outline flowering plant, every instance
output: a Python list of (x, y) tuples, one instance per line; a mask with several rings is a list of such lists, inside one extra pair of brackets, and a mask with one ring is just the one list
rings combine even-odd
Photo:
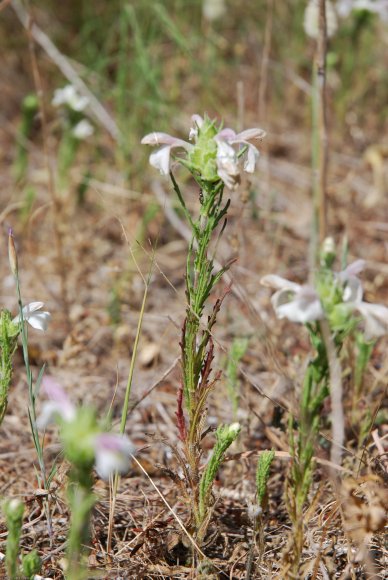
[(58, 169), (61, 185), (65, 185), (69, 170), (72, 165), (81, 142), (92, 136), (94, 132), (94, 128), (90, 121), (84, 116), (89, 104), (89, 97), (81, 95), (73, 85), (69, 84), (62, 88), (55, 91), (52, 101), (52, 105), (57, 108), (61, 108), (62, 114), (62, 136), (59, 148), (58, 157)]
[(261, 281), (263, 285), (275, 288), (276, 292), (271, 299), (277, 318), (287, 318), (291, 321), (305, 324), (318, 321), (327, 317), (333, 330), (340, 331), (349, 330), (361, 321), (353, 314), (360, 314), (364, 324), (364, 335), (366, 340), (373, 340), (388, 333), (388, 307), (378, 304), (371, 304), (363, 301), (363, 290), (362, 283), (358, 276), (365, 266), (364, 260), (357, 260), (339, 273), (323, 272), (318, 276), (316, 288), (309, 285), (300, 285), (276, 275), (268, 275), (263, 277)]
[(77, 407), (72, 403), (64, 390), (51, 377), (44, 377), (42, 383), (42, 391), (47, 397), (38, 420), (38, 426), (42, 429), (46, 428), (51, 422), (56, 422), (60, 427), (60, 433), (64, 448), (65, 455), (72, 464), (82, 467), (86, 465), (95, 465), (97, 472), (103, 479), (107, 479), (116, 472), (124, 473), (129, 469), (131, 455), (135, 454), (135, 448), (126, 436), (102, 432), (97, 422), (94, 410), (87, 407)]
[(176, 148), (181, 148), (185, 150), (186, 156), (179, 160), (202, 182), (215, 183), (221, 180), (230, 189), (234, 189), (239, 184), (241, 173), (240, 158), (244, 156), (243, 170), (253, 174), (259, 154), (258, 150), (250, 141), (264, 138), (265, 134), (263, 130), (256, 128), (249, 129), (237, 134), (231, 128), (223, 128), (207, 117), (203, 118), (197, 114), (192, 116), (193, 125), (188, 138), (194, 142), (192, 143), (171, 136), (165, 133), (156, 132), (146, 135), (140, 143), (155, 146), (161, 146), (157, 151), (151, 154), (150, 159), (151, 165), (158, 169), (162, 175), (168, 175), (171, 167), (171, 151)]
[[(304, 535), (303, 528), (303, 509), (311, 484), (314, 464), (313, 459), (314, 448), (321, 422), (320, 418), (323, 401), (330, 393), (332, 412), (332, 444), (331, 455), (332, 463), (340, 463), (344, 437), (345, 417), (343, 412), (342, 375), (340, 363), (340, 356), (345, 339), (354, 339), (356, 347), (356, 359), (354, 364), (349, 366), (354, 368), (353, 412), (357, 405), (357, 400), (360, 396), (363, 374), (370, 357), (375, 340), (388, 332), (388, 308), (379, 304), (370, 304), (364, 301), (362, 283), (359, 276), (365, 266), (364, 260), (357, 260), (338, 273), (332, 270), (332, 265), (335, 258), (334, 245), (326, 240), (323, 246), (331, 250), (322, 254), (322, 264), (315, 277), (314, 285), (301, 285), (276, 275), (267, 275), (261, 281), (263, 285), (276, 289), (271, 299), (277, 317), (304, 324), (309, 331), (314, 356), (309, 360), (302, 386), (299, 406), (298, 429), (295, 437), (293, 419), (290, 417), (290, 445), (292, 460), (289, 474), (286, 499), (289, 513), (294, 526), (293, 544), (295, 548), (290, 551), (292, 573), (298, 573)], [(361, 424), (360, 433), (368, 429), (369, 425), (363, 425), (359, 418), (356, 423)], [(359, 330), (360, 324), (364, 330)]]
[(42, 382), (42, 390), (46, 395), (48, 399), (43, 405), (41, 414), (38, 420), (38, 426), (43, 430), (52, 420), (60, 426), (60, 435), (64, 449), (64, 453), (71, 465), (68, 487), (68, 498), (71, 510), (71, 525), (68, 540), (68, 577), (75, 580), (82, 577), (83, 571), (82, 558), (83, 546), (87, 545), (89, 538), (89, 527), (92, 509), (95, 502), (93, 491), (93, 466), (102, 478), (107, 480), (117, 472), (124, 473), (128, 470), (131, 457), (135, 452), (135, 448), (126, 436), (103, 432), (97, 421), (94, 410), (88, 407), (77, 407), (72, 403), (64, 390), (50, 377), (45, 377)]
[[(226, 450), (238, 436), (240, 429), (238, 424), (220, 427), (216, 432), (216, 442), (211, 459), (205, 468), (201, 470), (202, 441), (206, 433), (205, 428), (208, 398), (220, 376), (220, 372), (213, 373), (214, 348), (212, 333), (220, 309), (228, 289), (209, 306), (209, 297), (231, 264), (227, 263), (216, 272), (214, 262), (215, 256), (211, 249), (212, 241), (220, 238), (226, 226), (226, 217), (231, 200), (224, 201), (224, 187), (234, 190), (240, 181), (242, 171), (253, 173), (259, 153), (251, 141), (264, 137), (265, 133), (260, 129), (250, 129), (237, 134), (231, 128), (226, 128), (205, 116), (192, 115), (193, 124), (187, 141), (162, 133), (155, 132), (147, 135), (141, 140), (143, 144), (161, 147), (150, 155), (150, 163), (164, 175), (170, 174), (173, 186), (192, 232), (186, 263), (186, 295), (187, 299), (186, 314), (182, 329), (181, 350), (182, 383), (177, 396), (177, 425), (184, 452), (174, 451), (185, 477), (183, 488), (191, 507), (191, 513), (197, 542), (203, 542), (211, 515), (211, 503), (214, 477), (222, 461)], [(178, 159), (190, 172), (200, 187), (200, 202), (199, 215), (193, 215), (187, 207), (183, 196), (171, 171), (171, 151), (176, 148), (183, 149), (184, 155)], [(175, 473), (175, 481), (181, 480), (179, 475)]]

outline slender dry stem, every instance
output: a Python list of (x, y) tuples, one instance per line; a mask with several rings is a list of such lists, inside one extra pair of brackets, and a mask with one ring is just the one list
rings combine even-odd
[(319, 32), (317, 48), (317, 80), (318, 102), (319, 138), (320, 141), (319, 154), (319, 224), (320, 242), (322, 243), (326, 236), (327, 232), (327, 179), (328, 159), (327, 114), (326, 110), (327, 106), (326, 101), (326, 65), (327, 41), (326, 0), (320, 0), (319, 5)]
[(325, 319), (321, 323), (321, 328), (326, 350), (330, 377), (330, 385), (331, 407), (332, 441), (331, 454), (330, 458), (332, 463), (337, 465), (341, 465), (342, 453), (345, 437), (345, 421), (343, 407), (343, 397), (342, 378), (341, 365), (330, 330), (329, 325)]

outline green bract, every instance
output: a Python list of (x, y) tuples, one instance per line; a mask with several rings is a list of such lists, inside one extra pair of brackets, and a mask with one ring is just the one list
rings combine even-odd
[(65, 454), (68, 460), (74, 465), (85, 468), (88, 464), (92, 468), (95, 460), (95, 448), (94, 444), (95, 438), (101, 431), (99, 428), (94, 410), (87, 407), (81, 407), (77, 409), (75, 419), (71, 421), (65, 421), (58, 417), (61, 424), (61, 437), (63, 441)]
[(205, 117), (204, 121), (201, 127), (198, 127), (197, 132), (196, 142), (193, 148), (187, 155), (187, 165), (193, 172), (199, 174), (202, 180), (210, 182), (215, 182), (220, 180), (217, 170), (216, 158), (217, 154), (217, 145), (214, 138), (220, 130), (216, 126), (215, 121), (211, 121), (209, 118)]

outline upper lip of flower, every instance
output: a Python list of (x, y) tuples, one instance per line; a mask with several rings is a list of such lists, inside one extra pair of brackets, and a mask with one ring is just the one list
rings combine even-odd
[[(27, 322), (35, 329), (46, 331), (51, 318), (51, 314), (47, 311), (37, 312), (44, 306), (44, 302), (33, 302), (23, 307), (22, 312), (23, 316), (23, 320)], [(13, 319), (13, 323), (18, 324), (21, 320), (20, 313)]]
[(277, 290), (270, 299), (278, 318), (283, 318), (285, 317), (294, 322), (298, 322), (305, 323), (320, 320), (324, 317), (324, 312), (318, 295), (313, 287), (306, 285), (302, 286), (293, 282), (276, 275), (268, 275), (261, 279), (261, 283), (266, 286), (269, 286)]
[(64, 421), (69, 422), (75, 419), (76, 413), (76, 409), (64, 390), (52, 377), (46, 376), (42, 378), (42, 389), (49, 399), (43, 405), (41, 414), (38, 420), (38, 426), (43, 429), (58, 416)]
[(168, 175), (170, 171), (170, 154), (172, 149), (178, 147), (182, 147), (188, 151), (193, 147), (193, 145), (183, 140), (162, 132), (154, 132), (142, 137), (141, 144), (151, 145), (155, 146), (162, 145), (162, 147), (150, 155), (150, 164), (154, 167), (159, 170), (162, 175)]

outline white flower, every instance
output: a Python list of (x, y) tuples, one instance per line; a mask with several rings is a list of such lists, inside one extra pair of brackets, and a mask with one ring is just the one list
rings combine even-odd
[(348, 17), (352, 10), (365, 10), (376, 14), (380, 17), (383, 22), (388, 22), (388, 0), (339, 0), (336, 5), (337, 12), (340, 16), (344, 18)]
[[(109, 433), (96, 433), (92, 431), (90, 435), (84, 434), (87, 439), (80, 443), (87, 443), (87, 448), (89, 445), (94, 453), (96, 472), (104, 479), (109, 479), (110, 475), (116, 472), (125, 473), (129, 468), (131, 457), (136, 452), (135, 448), (126, 436)], [(59, 417), (63, 422), (68, 424), (67, 427), (72, 433), (73, 427), (76, 431), (79, 416), (76, 408), (60, 385), (51, 377), (45, 376), (42, 381), (42, 389), (48, 398), (44, 404), (40, 415), (37, 422), (40, 429), (46, 428), (49, 423), (57, 421)]]
[[(319, 35), (319, 0), (310, 0), (305, 10), (304, 19), (304, 29), (307, 35), (312, 38), (317, 39)], [(330, 0), (326, 0), (326, 19), (327, 35), (329, 38), (333, 36), (337, 30), (338, 26), (336, 14), (333, 6)]]
[[(168, 175), (170, 171), (170, 153), (173, 148), (182, 147), (189, 153), (195, 151), (195, 147), (203, 147), (206, 155), (210, 157), (216, 152), (215, 159), (217, 170), (210, 178), (214, 180), (218, 176), (230, 189), (234, 189), (240, 180), (239, 153), (241, 146), (246, 146), (247, 150), (244, 162), (244, 170), (249, 173), (253, 173), (259, 153), (256, 147), (249, 142), (253, 139), (261, 139), (266, 135), (263, 130), (255, 128), (246, 130), (237, 134), (232, 129), (226, 128), (209, 137), (208, 141), (192, 144), (164, 133), (157, 132), (144, 136), (141, 143), (154, 146), (164, 145), (150, 156), (150, 163), (164, 175)], [(209, 120), (205, 120), (198, 114), (192, 116), (193, 125), (188, 138), (196, 141), (202, 128)], [(196, 171), (201, 171), (201, 167), (195, 167)], [(215, 152), (214, 148), (214, 142), (217, 148)]]
[[(51, 314), (46, 311), (39, 312), (44, 305), (44, 302), (33, 302), (23, 307), (22, 311), (23, 315), (23, 320), (27, 322), (35, 329), (46, 331), (51, 318)], [(17, 324), (21, 321), (20, 314), (13, 319), (13, 323)]]
[(277, 290), (270, 300), (272, 304), (276, 314), (279, 319), (286, 318), (291, 321), (295, 322), (304, 323), (320, 320), (324, 318), (324, 312), (318, 295), (314, 288), (306, 285), (302, 286), (276, 275), (268, 275), (261, 279), (262, 284), (276, 289)]
[(214, 21), (222, 17), (226, 13), (226, 9), (225, 0), (203, 0), (202, 5), (202, 11), (204, 18), (210, 21)]
[(376, 304), (371, 304), (363, 301), (363, 290), (361, 281), (357, 276), (365, 267), (365, 260), (357, 260), (351, 264), (343, 271), (336, 276), (344, 286), (343, 295), (343, 299), (351, 308), (360, 313), (364, 320), (364, 332), (366, 340), (372, 340), (380, 337), (388, 333), (388, 308), (382, 305)]
[(95, 467), (97, 472), (101, 478), (106, 480), (116, 472), (125, 473), (129, 468), (131, 457), (135, 452), (135, 448), (126, 436), (109, 433), (103, 433), (96, 436), (94, 443), (95, 451)]
[(261, 515), (263, 511), (261, 506), (252, 503), (248, 503), (248, 515), (249, 519), (253, 521), (253, 522)]
[(78, 112), (82, 111), (86, 108), (89, 103), (89, 99), (85, 96), (81, 96), (73, 85), (69, 84), (64, 87), (65, 88), (55, 90), (53, 99), (52, 100), (52, 105), (57, 106), (66, 105), (71, 109)]
[(178, 138), (173, 137), (165, 133), (159, 132), (155, 132), (144, 136), (140, 143), (153, 146), (164, 145), (150, 156), (150, 164), (154, 167), (159, 170), (162, 175), (168, 175), (170, 171), (170, 153), (173, 148), (182, 147), (188, 151), (192, 148), (192, 145)]
[(55, 421), (58, 416), (65, 422), (70, 422), (74, 420), (76, 416), (76, 408), (71, 402), (66, 393), (52, 377), (46, 376), (42, 378), (42, 389), (49, 399), (42, 405), (42, 410), (37, 422), (40, 429), (45, 429), (47, 425)]
[(94, 132), (94, 128), (88, 120), (84, 119), (80, 121), (79, 121), (72, 130), (73, 135), (76, 139), (83, 140), (84, 140), (91, 136)]
[(233, 147), (233, 145), (243, 145), (247, 146), (247, 150), (246, 157), (244, 161), (244, 170), (248, 173), (254, 173), (256, 162), (259, 156), (259, 152), (257, 148), (248, 141), (255, 139), (260, 139), (264, 138), (266, 133), (262, 129), (256, 128), (248, 129), (237, 134), (231, 128), (224, 128), (214, 138), (217, 144), (217, 156), (216, 161), (218, 174), (227, 187), (233, 189), (239, 182), (240, 171), (238, 161), (238, 152)]
[(221, 179), (229, 189), (233, 189), (239, 182), (240, 174), (240, 168), (239, 170), (237, 155), (234, 149), (224, 140), (220, 139), (217, 143), (217, 170), (218, 174)]

